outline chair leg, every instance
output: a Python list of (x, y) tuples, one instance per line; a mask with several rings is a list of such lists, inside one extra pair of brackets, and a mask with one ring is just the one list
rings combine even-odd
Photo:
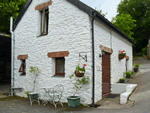
[(63, 105), (61, 101), (60, 103), (63, 108)]
[(54, 101), (53, 103), (55, 107), (56, 110), (57, 106), (57, 105)]
[(40, 106), (40, 102), (38, 98), (38, 103)]

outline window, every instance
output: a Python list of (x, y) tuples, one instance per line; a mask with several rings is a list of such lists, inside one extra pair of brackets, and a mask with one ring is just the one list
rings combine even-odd
[(22, 62), (20, 67), (19, 72), (22, 72), (21, 75), (26, 75), (26, 61), (25, 60), (21, 60), (21, 62)]
[(48, 8), (46, 9), (45, 7), (44, 10), (43, 8), (41, 12), (40, 10), (41, 15), (41, 19), (40, 32), (40, 36), (45, 35), (49, 34), (48, 33), (48, 22), (49, 12)]
[(55, 75), (59, 75), (64, 76), (65, 74), (65, 58), (63, 57), (59, 58), (55, 58)]

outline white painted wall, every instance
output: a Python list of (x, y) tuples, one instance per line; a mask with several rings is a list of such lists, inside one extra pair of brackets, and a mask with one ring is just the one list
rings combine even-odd
[[(33, 84), (32, 80), (29, 74), (29, 66), (38, 66), (42, 71), (42, 72), (37, 79), (36, 85), (36, 89), (40, 94), (41, 98), (43, 95), (43, 90), (39, 88), (44, 87), (54, 86), (60, 84), (64, 85), (65, 90), (63, 94), (62, 102), (67, 102), (67, 97), (71, 95), (74, 91), (73, 86), (73, 81), (69, 77), (74, 71), (78, 63), (83, 64), (83, 63), (87, 64), (86, 71), (85, 75), (90, 77), (91, 81), (88, 85), (84, 86), (77, 94), (77, 95), (81, 96), (82, 103), (90, 104), (92, 101), (92, 57), (92, 49), (91, 20), (89, 16), (85, 13), (81, 11), (73, 5), (68, 2), (64, 0), (53, 0), (53, 4), (49, 6), (49, 26), (48, 35), (39, 37), (37, 37), (38, 32), (39, 18), (39, 11), (35, 10), (35, 6), (36, 6), (50, 0), (33, 0), (33, 1), (15, 30), (15, 87), (23, 87), (24, 91), (28, 91), (32, 90)], [(101, 58), (98, 57), (101, 52), (100, 47), (99, 49), (100, 44), (111, 48), (110, 31), (112, 31), (112, 48), (114, 52), (111, 56), (111, 83), (117, 82), (122, 76), (125, 69), (125, 59), (118, 61), (118, 52), (120, 49), (124, 49), (129, 57), (130, 57), (129, 62), (129, 68), (132, 69), (132, 46), (129, 42), (124, 39), (119, 35), (101, 23), (95, 21), (94, 28), (95, 26), (95, 63), (96, 61), (95, 68), (96, 66), (95, 73), (96, 76), (95, 81), (96, 86), (95, 89), (95, 101), (101, 100), (102, 92), (101, 88), (102, 79), (101, 81), (102, 75)], [(55, 52), (58, 51), (69, 51), (69, 56), (65, 58), (65, 73), (66, 73), (65, 77), (53, 77), (54, 73), (54, 59), (46, 57), (48, 52)], [(25, 61), (27, 62), (26, 71), (27, 72), (26, 76), (20, 76), (20, 73), (18, 72), (21, 62), (17, 59), (17, 55), (28, 54), (28, 59)], [(81, 57), (79, 60), (79, 52), (87, 52), (85, 53), (81, 53), (81, 55), (87, 54), (88, 61), (86, 63)], [(23, 91), (22, 93), (16, 93), (20, 96), (26, 96)]]
[[(68, 2), (64, 0), (54, 0), (52, 4), (49, 7), (49, 26), (48, 35), (39, 37), (37, 37), (38, 28), (39, 22), (38, 23), (39, 13), (36, 9), (35, 11), (35, 6), (36, 6), (50, 0), (34, 0), (31, 4), (20, 22), (17, 27), (15, 31), (15, 87), (23, 87), (24, 91), (28, 91), (32, 90), (33, 83), (29, 74), (29, 66), (36, 66), (40, 68), (43, 72), (38, 76), (36, 85), (36, 89), (43, 97), (43, 90), (39, 88), (42, 87), (54, 86), (60, 84), (64, 85), (65, 90), (63, 94), (62, 102), (67, 102), (67, 97), (72, 95), (74, 92), (73, 83), (69, 76), (73, 74), (78, 63), (83, 64), (83, 63), (87, 64), (86, 71), (85, 75), (90, 77), (91, 80), (92, 74), (91, 66), (92, 64), (92, 59), (91, 54), (92, 56), (91, 41), (91, 28), (89, 16), (85, 13), (81, 11), (73, 5)], [(69, 51), (69, 56), (65, 58), (65, 73), (66, 73), (65, 77), (53, 77), (54, 73), (54, 63), (52, 58), (48, 58), (47, 53), (50, 52), (55, 52), (58, 51)], [(82, 103), (86, 103), (90, 104), (91, 102), (92, 94), (91, 90), (92, 84), (88, 84), (81, 89), (77, 94), (77, 95), (81, 96)], [(27, 62), (26, 71), (27, 72), (26, 76), (20, 76), (20, 73), (18, 71), (21, 64), (20, 60), (17, 59), (17, 55), (28, 54), (28, 59), (25, 61)], [(88, 62), (86, 62), (81, 58), (79, 59), (79, 52), (88, 52), (86, 53), (81, 53), (81, 55), (87, 54)], [(27, 96), (23, 93), (17, 94), (20, 96)]]
[(96, 96), (95, 101), (97, 101), (101, 99), (102, 97), (102, 57), (99, 57), (99, 54), (101, 54), (101, 51), (99, 46), (101, 45), (105, 46), (109, 48), (112, 48), (113, 52), (111, 55), (111, 84), (118, 82), (119, 79), (123, 77), (123, 72), (127, 71), (126, 70), (125, 62), (126, 60), (125, 58), (121, 60), (118, 59), (118, 56), (119, 50), (125, 50), (127, 55), (130, 57), (128, 63), (128, 69), (131, 70), (132, 70), (132, 44), (110, 28), (102, 23), (102, 22), (95, 21), (94, 25), (95, 33), (95, 61), (96, 71), (95, 69), (96, 74), (95, 77), (96, 75), (95, 81), (96, 79), (95, 85), (96, 83)]

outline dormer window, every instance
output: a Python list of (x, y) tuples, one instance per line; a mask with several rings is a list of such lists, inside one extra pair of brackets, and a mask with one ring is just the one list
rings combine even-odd
[(48, 33), (48, 22), (49, 12), (48, 8), (45, 8), (40, 11), (41, 18), (41, 22), (40, 25), (41, 23), (40, 28), (40, 36), (45, 35), (49, 34)]

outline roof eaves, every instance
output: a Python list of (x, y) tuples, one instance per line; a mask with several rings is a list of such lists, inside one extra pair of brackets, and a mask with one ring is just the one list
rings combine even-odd
[(92, 8), (82, 2), (78, 0), (66, 0), (78, 8), (86, 13), (90, 16), (92, 16), (92, 10), (91, 12)]
[(33, 0), (27, 0), (27, 1), (20, 13), (16, 19), (13, 26), (13, 32), (21, 20), (23, 16), (28, 8), (32, 1)]
[(96, 15), (98, 19), (103, 21), (104, 23), (108, 25), (117, 32), (119, 33), (125, 38), (133, 44), (136, 44), (136, 42), (135, 42), (124, 33), (118, 28), (114, 25), (108, 20), (106, 18), (96, 11), (98, 13)]
[(82, 2), (78, 0), (66, 0), (69, 2), (74, 5), (78, 8), (86, 13), (90, 16), (92, 16), (93, 11), (96, 12), (96, 18), (100, 21), (102, 21), (107, 25), (116, 31), (129, 41), (133, 44), (135, 44), (135, 42), (131, 39), (124, 33), (115, 26), (108, 20), (94, 9), (90, 7)]

